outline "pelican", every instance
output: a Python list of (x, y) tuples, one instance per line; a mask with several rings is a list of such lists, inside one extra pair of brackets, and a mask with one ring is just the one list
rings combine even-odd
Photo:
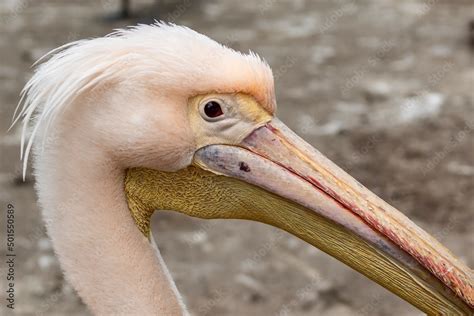
[(426, 232), (347, 174), (288, 128), (275, 115), (276, 105), (273, 76), (269, 65), (254, 53), (245, 54), (232, 50), (189, 28), (157, 22), (118, 30), (108, 36), (71, 43), (54, 50), (43, 59), (24, 89), (12, 123), (22, 120), (21, 155), (25, 173), (28, 158), (33, 152), (38, 200), (54, 249), (66, 278), (93, 313), (99, 315), (176, 315), (188, 313), (155, 243), (150, 228), (150, 218), (155, 210), (173, 210), (198, 218), (244, 219), (265, 223), (286, 231), (318, 248), (368, 277), (429, 315), (467, 315), (473, 313), (474, 301), (472, 270)]

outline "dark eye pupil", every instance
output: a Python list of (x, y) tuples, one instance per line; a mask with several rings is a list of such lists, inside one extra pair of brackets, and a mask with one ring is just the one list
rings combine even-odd
[(223, 112), (219, 103), (215, 101), (209, 101), (209, 102), (205, 104), (204, 109), (205, 114), (209, 117), (212, 118), (214, 118), (219, 116), (223, 114)]

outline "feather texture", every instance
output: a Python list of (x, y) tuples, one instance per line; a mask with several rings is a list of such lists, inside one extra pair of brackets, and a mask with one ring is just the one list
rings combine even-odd
[(137, 85), (147, 85), (151, 89), (186, 89), (190, 95), (212, 92), (228, 93), (243, 92), (252, 95), (270, 113), (275, 112), (275, 101), (272, 71), (266, 62), (254, 53), (244, 54), (226, 47), (205, 36), (186, 27), (157, 22), (152, 25), (142, 25), (118, 30), (104, 37), (73, 42), (52, 50), (34, 64), (38, 66), (32, 77), (21, 92), (21, 99), (15, 111), (12, 126), (22, 119), (21, 156), (23, 163), (23, 176), (25, 176), (28, 159), (36, 136), (40, 133), (43, 139), (57, 116), (80, 95), (93, 90), (96, 86), (113, 82), (129, 81)]

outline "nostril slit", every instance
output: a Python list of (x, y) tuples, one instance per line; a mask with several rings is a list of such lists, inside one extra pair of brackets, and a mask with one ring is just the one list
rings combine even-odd
[(241, 161), (240, 163), (239, 161), (239, 166), (240, 170), (246, 172), (250, 172), (250, 167), (246, 163)]

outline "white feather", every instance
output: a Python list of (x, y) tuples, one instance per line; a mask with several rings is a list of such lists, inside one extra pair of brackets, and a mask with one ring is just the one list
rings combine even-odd
[[(104, 37), (78, 41), (66, 44), (49, 52), (38, 60), (35, 65), (40, 64), (21, 93), (21, 99), (14, 113), (12, 126), (22, 119), (21, 151), (20, 155), (23, 162), (23, 177), (25, 177), (28, 159), (35, 139), (40, 132), (44, 143), (49, 129), (58, 115), (81, 94), (92, 89), (99, 84), (112, 80), (134, 80), (138, 85), (143, 77), (155, 78), (172, 85), (188, 86), (195, 91), (216, 90), (238, 86), (251, 91), (257, 84), (259, 88), (256, 97), (266, 102), (272, 110), (274, 106), (273, 78), (271, 69), (259, 56), (251, 51), (247, 56), (226, 47), (186, 27), (157, 22), (152, 25), (140, 25), (124, 29), (119, 29)], [(235, 72), (230, 75), (218, 73), (223, 70)], [(32, 133), (27, 136), (29, 127)], [(202, 76), (208, 76), (204, 82)], [(233, 66), (226, 68), (227, 63)]]

